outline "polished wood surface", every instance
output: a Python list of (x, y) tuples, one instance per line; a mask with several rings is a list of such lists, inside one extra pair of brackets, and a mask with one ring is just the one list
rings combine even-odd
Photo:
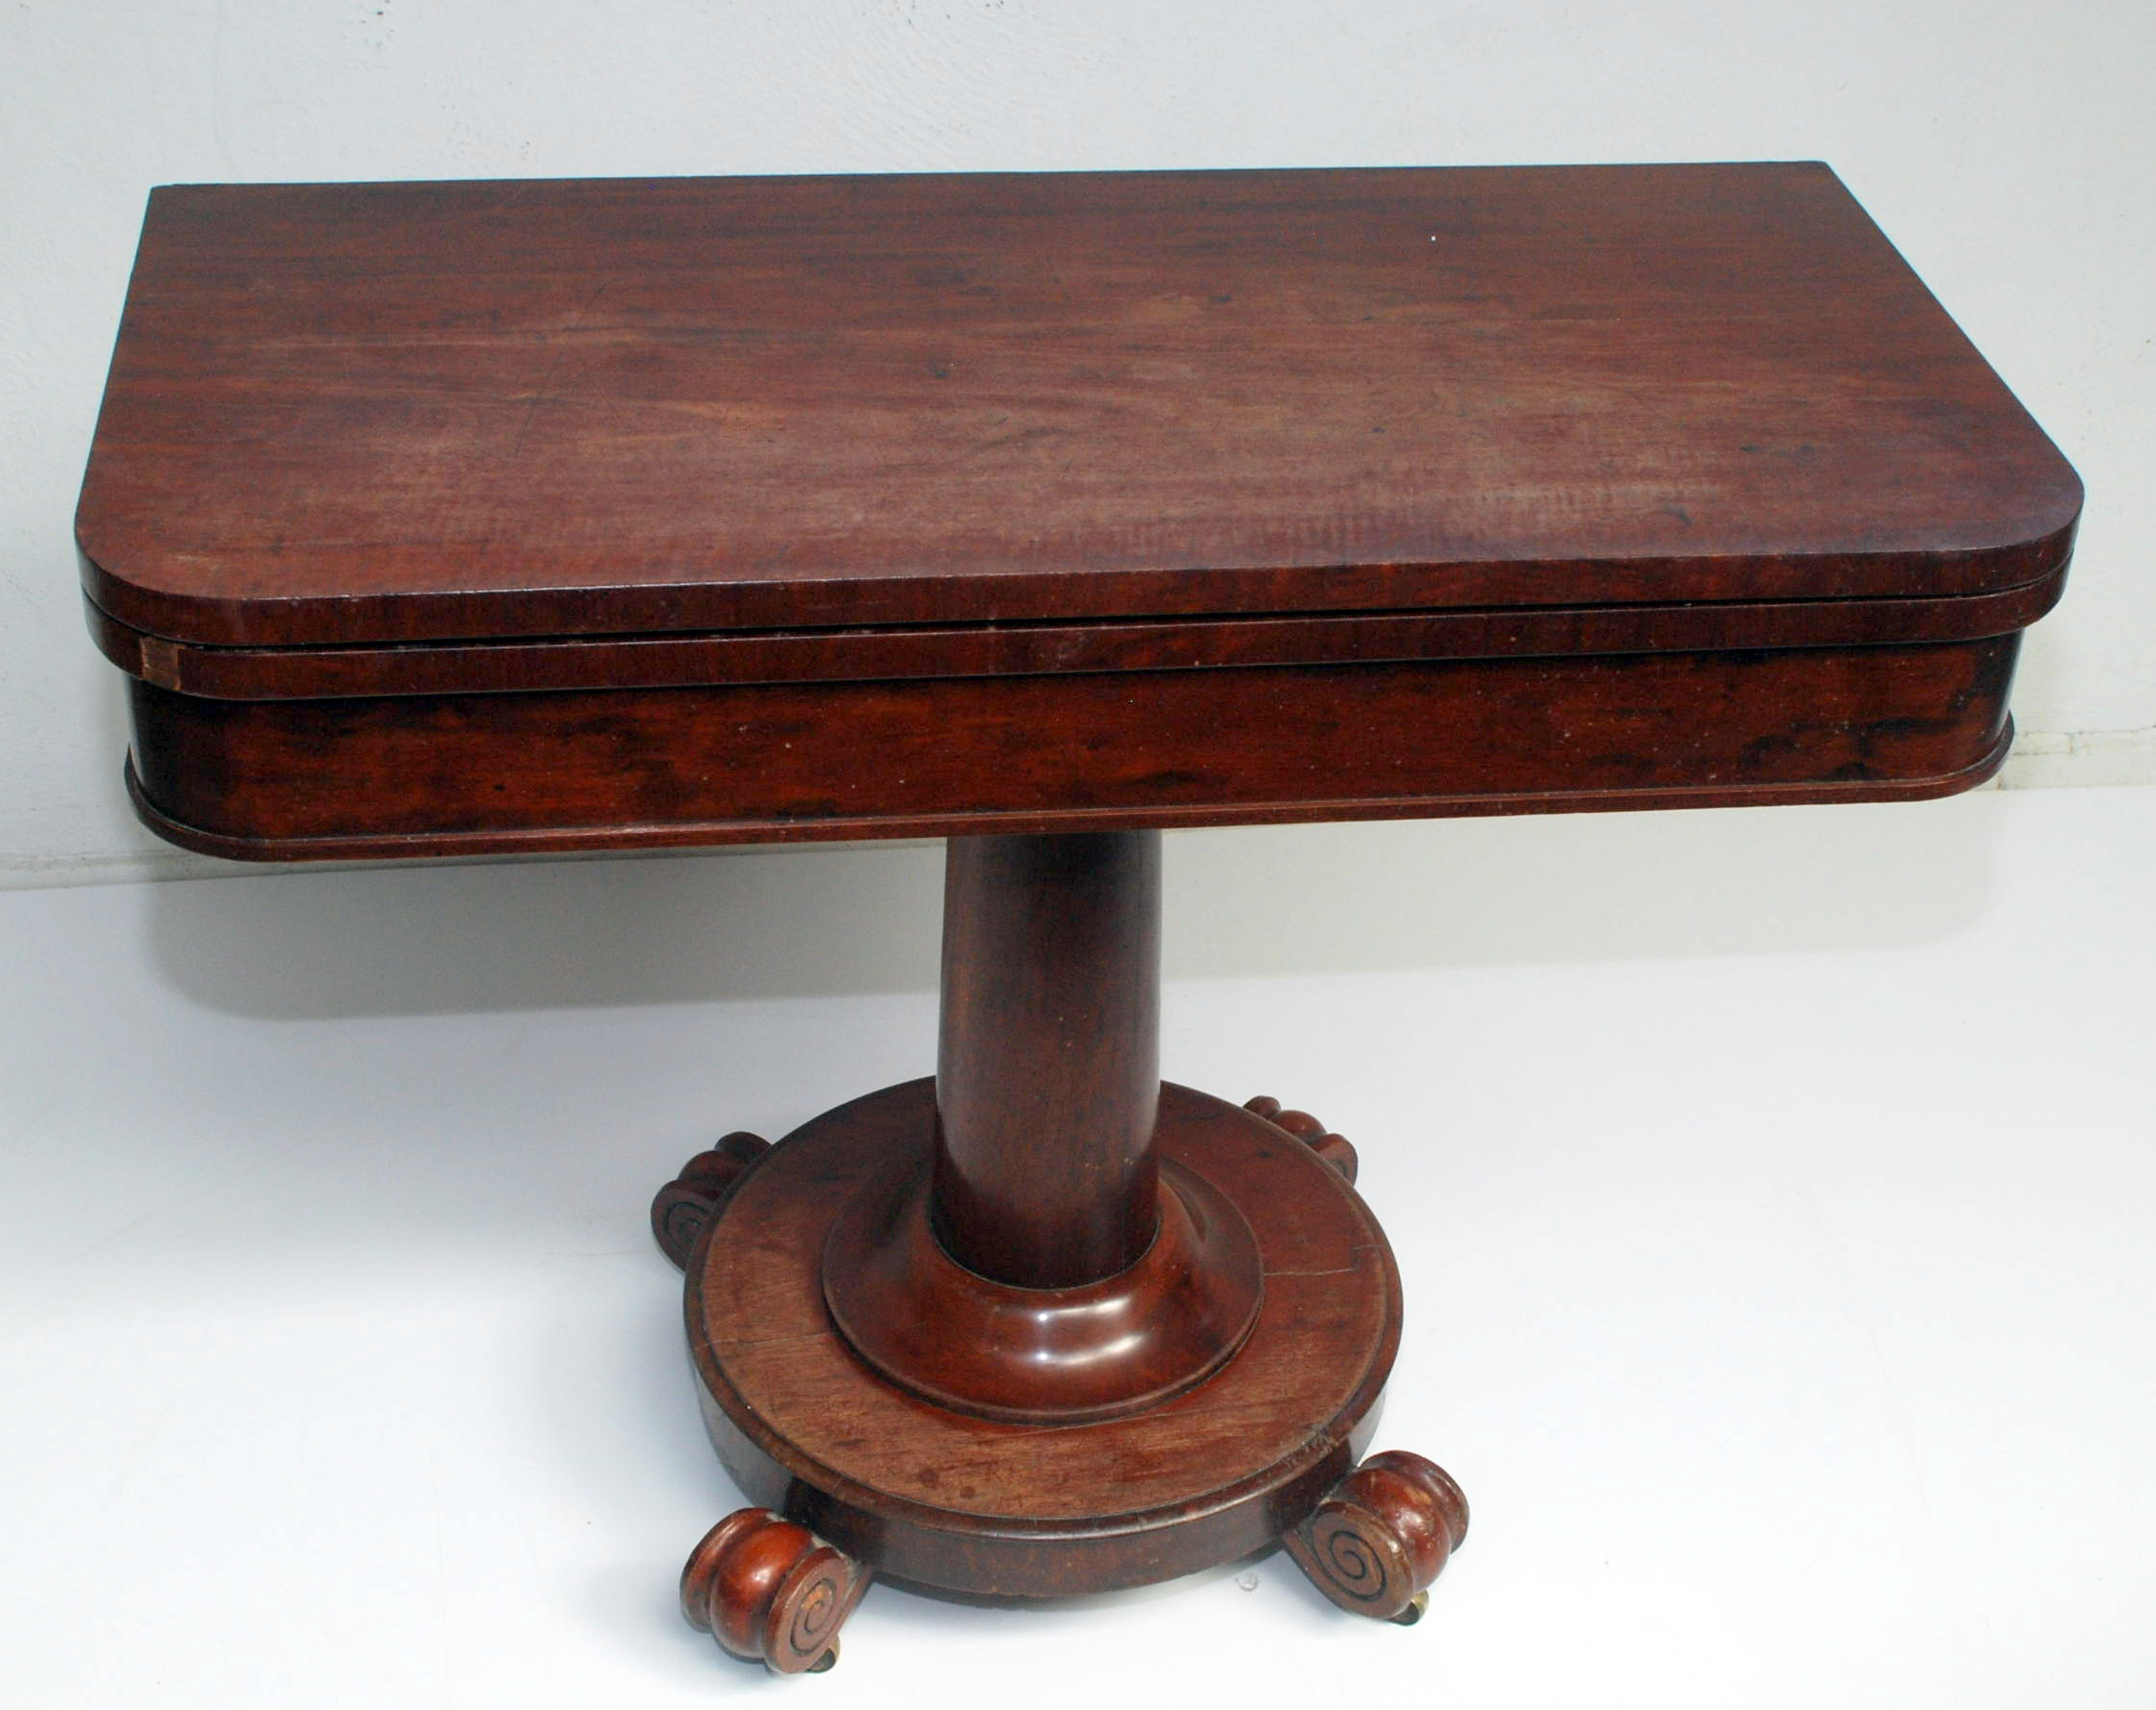
[(204, 647), (142, 634), (89, 607), (88, 621), (101, 649), (121, 668), (164, 689), (221, 699), (335, 698), (782, 683), (823, 683), (1235, 667), (1793, 647), (1832, 648), (1985, 639), (2023, 629), (2052, 608), (2065, 586), (2064, 560), (2034, 580), (1988, 596), (1377, 613), (810, 629), (667, 636), (549, 638), (508, 641), (312, 648)]
[(152, 195), (77, 522), (90, 597), (125, 626), (184, 642), (246, 646), (1144, 616), (1979, 595), (2033, 581), (2063, 562), (2080, 500), (2076, 477), (1827, 167), (1788, 164), (163, 188)]
[(173, 842), (237, 859), (376, 858), (826, 838), (1103, 832), (1268, 821), (1914, 797), (1968, 787), (2003, 758), (2015, 636), (2059, 596), (2080, 499), (2075, 476), (1826, 168), (1774, 165), (175, 188), (153, 197), (78, 516), (94, 634), (135, 681), (133, 786), (144, 818)]
[(769, 1150), (770, 1141), (742, 1130), (724, 1135), (714, 1147), (693, 1157), (655, 1197), (650, 1209), (650, 1222), (655, 1241), (677, 1267), (685, 1267), (707, 1221), (748, 1168)]
[[(668, 1255), (686, 1262), (688, 1336), (715, 1446), (755, 1505), (721, 1520), (693, 1550), (682, 1583), (685, 1611), (733, 1654), (784, 1674), (830, 1666), (838, 1630), (873, 1572), (994, 1596), (1044, 1596), (1150, 1584), (1287, 1540), (1305, 1568), (1341, 1607), (1392, 1620), (1428, 1586), (1465, 1527), (1465, 1498), (1432, 1463), (1398, 1452), (1354, 1467), (1400, 1339), (1400, 1285), (1381, 1230), (1354, 1191), (1354, 1149), (1314, 1117), (1263, 1096), (1239, 1109), (1157, 1080), (1158, 839), (1123, 835), (953, 841), (939, 1075), (840, 1106), (775, 1146), (738, 1132), (691, 1160), (652, 1203), (653, 1230)], [(974, 1218), (1011, 1268), (1054, 1269), (1055, 1285), (995, 1280), (961, 1263), (954, 1235)], [(1134, 1223), (1119, 1183), (1143, 1185), (1145, 1217)], [(1136, 1234), (1127, 1251), (1074, 1235)]]
[(1161, 1087), (1158, 1141), (1162, 1159), (1211, 1184), (1246, 1217), (1262, 1258), (1264, 1307), (1241, 1349), (1205, 1382), (1138, 1413), (1077, 1424), (1002, 1422), (928, 1404), (862, 1363), (827, 1312), (820, 1255), (830, 1226), (895, 1169), (925, 1167), (933, 1144), (934, 1084), (923, 1079), (828, 1111), (776, 1144), (726, 1198), (691, 1258), (686, 1301), (689, 1341), (715, 1447), (749, 1500), (782, 1512), (883, 1575), (962, 1591), (1032, 1598), (1153, 1583), (1264, 1549), (1314, 1514), (1367, 1446), (1374, 1407), (1398, 1349), (1401, 1305), (1397, 1273), (1382, 1231), (1355, 1190), (1303, 1142), (1255, 1114), (1170, 1083)]
[(709, 1631), (724, 1650), (744, 1660), (763, 1662), (774, 1674), (821, 1673), (837, 1662), (839, 1631), (867, 1587), (873, 1572), (802, 1527), (765, 1508), (739, 1509), (710, 1530), (692, 1552), (681, 1577), (683, 1615), (698, 1630)]
[(937, 1079), (938, 1124), (933, 1171), (933, 1221), (938, 1240), (957, 1262), (988, 1278), (1028, 1289), (1056, 1289), (1093, 1283), (1134, 1265), (1161, 1226), (1155, 1134), (1158, 1088), (1160, 840), (1157, 831), (1066, 835), (953, 838), (947, 845)]
[[(834, 1221), (822, 1250), (823, 1292), (833, 1323), (859, 1358), (902, 1389), (955, 1411), (1029, 1424), (1074, 1424), (1144, 1412), (1206, 1380), (1239, 1350), (1253, 1327), (1262, 1305), (1263, 1267), (1255, 1237), (1236, 1204), (1202, 1178), (1170, 1162), (1160, 1170), (1152, 1238), (1130, 1265), (1092, 1281), (1057, 1287), (1029, 1287), (996, 1281), (962, 1265), (933, 1232), (932, 1173), (901, 1166), (853, 1199)], [(1015, 1183), (1019, 1223), (1031, 1199), (1071, 1209), (1054, 1189), (1061, 1160), (1053, 1126), (1035, 1136), (1016, 1135), (1009, 1154), (1016, 1174), (1038, 1159), (1043, 1191), (1029, 1197)]]
[(1340, 1608), (1371, 1618), (1411, 1624), (1424, 1612), (1427, 1590), (1465, 1541), (1470, 1521), (1466, 1496), (1449, 1474), (1426, 1458), (1404, 1451), (1388, 1451), (1369, 1457), (1334, 1488), (1309, 1518), (1286, 1535), (1289, 1551), (1314, 1583)]
[(370, 858), (853, 838), (1054, 832), (1374, 818), (1903, 799), (1948, 794), (1980, 783), (2004, 759), (2016, 636), (1959, 643), (1229, 670), (325, 701), (225, 702), (132, 684), (139, 807), (163, 837), (235, 860)]
[(1340, 1174), (1351, 1185), (1359, 1179), (1359, 1157), (1352, 1142), (1340, 1134), (1330, 1131), (1323, 1122), (1308, 1112), (1283, 1108), (1281, 1101), (1269, 1095), (1260, 1095), (1245, 1102), (1244, 1108), (1270, 1121), (1310, 1147), (1314, 1153)]
[(1399, 1451), (1358, 1462), (1401, 1336), (1400, 1284), (1346, 1137), (1267, 1096), (1241, 1109), (1158, 1080), (1159, 826), (1928, 796), (1981, 782), (2005, 757), (2017, 635), (2059, 596), (2081, 498), (2076, 476), (1825, 167), (1790, 165), (178, 188), (153, 196), (77, 520), (93, 634), (132, 679), (134, 799), (156, 830), (194, 848), (247, 858), (396, 857), (844, 837), (950, 837), (938, 1074), (828, 1111), (777, 1144), (730, 1134), (659, 1190), (652, 1227), (685, 1272), (689, 1341), (714, 1445), (751, 1500), (691, 1554), (683, 1607), (730, 1652), (784, 1673), (822, 1667), (871, 1572), (964, 1591), (1032, 1597), (1149, 1584), (1284, 1541), (1328, 1598), (1366, 1616), (1406, 1622), (1467, 1533), (1466, 1498), (1435, 1464)]

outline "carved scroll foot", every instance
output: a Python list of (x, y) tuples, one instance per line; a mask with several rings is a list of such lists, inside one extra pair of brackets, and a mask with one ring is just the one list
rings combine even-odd
[(1426, 1605), (1426, 1591), (1467, 1536), (1469, 1512), (1465, 1496), (1450, 1476), (1431, 1461), (1405, 1451), (1385, 1451), (1369, 1457), (1332, 1489), (1310, 1518), (1284, 1540), (1298, 1565), (1326, 1596), (1350, 1612), (1406, 1625), (1418, 1620)]
[(706, 1536), (689, 1557), (682, 1577), (682, 1607), (690, 1625), (711, 1633), (726, 1652), (782, 1675), (824, 1672), (837, 1662), (839, 1631), (869, 1585), (870, 1571), (802, 1526), (763, 1508), (747, 1508), (727, 1517)]
[(743, 1131), (725, 1135), (713, 1149), (695, 1156), (655, 1197), (651, 1208), (651, 1224), (657, 1244), (676, 1266), (685, 1269), (700, 1233), (747, 1168), (772, 1148), (769, 1141)]
[(1261, 1095), (1247, 1101), (1244, 1108), (1274, 1124), (1302, 1141), (1352, 1184), (1358, 1179), (1358, 1158), (1355, 1147), (1342, 1136), (1328, 1131), (1323, 1123), (1306, 1112), (1284, 1109), (1278, 1099)]

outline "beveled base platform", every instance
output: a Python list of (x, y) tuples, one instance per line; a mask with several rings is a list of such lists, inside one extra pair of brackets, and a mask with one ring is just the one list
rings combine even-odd
[[(736, 1141), (734, 1171), (704, 1179), (712, 1209), (687, 1260), (686, 1323), (708, 1429), (726, 1468), (765, 1513), (766, 1541), (736, 1515), (701, 1545), (684, 1584), (692, 1618), (726, 1637), (716, 1558), (759, 1548), (771, 1563), (748, 1575), (751, 1601), (819, 1582), (811, 1641), (780, 1642), (795, 1617), (758, 1603), (732, 1616), (733, 1649), (786, 1671), (815, 1666), (870, 1571), (959, 1592), (1026, 1598), (1129, 1588), (1216, 1565), (1291, 1539), (1297, 1559), (1336, 1603), (1385, 1618), (1414, 1618), (1418, 1595), (1466, 1531), (1466, 1505), (1448, 1477), (1415, 1456), (1381, 1456), (1356, 1474), (1398, 1345), (1402, 1304), (1397, 1271), (1384, 1235), (1347, 1179), (1353, 1154), (1319, 1125), (1263, 1099), (1246, 1109), (1171, 1084), (1161, 1086), (1157, 1136), (1168, 1181), (1188, 1174), (1236, 1209), (1256, 1242), (1263, 1303), (1246, 1340), (1196, 1385), (1137, 1412), (1078, 1424), (1016, 1423), (938, 1406), (869, 1368), (844, 1339), (828, 1309), (822, 1258), (832, 1227), (928, 1164), (935, 1125), (935, 1082), (925, 1078), (867, 1095), (820, 1116), (761, 1155)], [(778, 1654), (752, 1637), (768, 1628)]]
[(933, 1080), (924, 1079), (867, 1095), (815, 1119), (775, 1146), (734, 1188), (691, 1259), (686, 1303), (689, 1339), (714, 1442), (729, 1470), (752, 1498), (802, 1519), (831, 1542), (899, 1577), (953, 1590), (1017, 1597), (1097, 1591), (1162, 1581), (1265, 1547), (1301, 1520), (1351, 1465), (1397, 1351), (1401, 1312), (1398, 1276), (1383, 1234), (1351, 1187), (1291, 1135), (1232, 1104), (1164, 1085), (1158, 1132), (1162, 1155), (1223, 1192), (1243, 1213), (1258, 1242), (1264, 1279), (1263, 1308), (1246, 1342), (1210, 1380), (1143, 1414), (1074, 1426), (1012, 1425), (930, 1406), (866, 1368), (834, 1327), (825, 1304), (820, 1264), (829, 1228), (856, 1197), (927, 1161), (934, 1116)]

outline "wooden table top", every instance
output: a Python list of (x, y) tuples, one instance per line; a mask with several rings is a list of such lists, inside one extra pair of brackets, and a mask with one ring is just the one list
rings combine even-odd
[(153, 193), (78, 518), (91, 598), (124, 625), (197, 643), (272, 645), (1039, 619), (1984, 594), (2031, 582), (2064, 560), (2080, 496), (2074, 473), (1825, 166), (1769, 165), (175, 187)]

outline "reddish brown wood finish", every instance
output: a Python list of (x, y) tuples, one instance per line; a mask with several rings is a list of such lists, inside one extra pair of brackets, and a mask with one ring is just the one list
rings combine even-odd
[(676, 1266), (685, 1268), (704, 1226), (745, 1171), (771, 1148), (768, 1139), (738, 1130), (723, 1136), (715, 1147), (689, 1159), (676, 1179), (663, 1186), (654, 1198), (649, 1216), (656, 1242)]
[(1976, 595), (2031, 582), (2062, 562), (2080, 496), (2075, 476), (1826, 167), (1806, 164), (164, 188), (152, 195), (77, 523), (91, 597), (124, 625), (181, 642), (252, 646), (1075, 618)]
[[(744, 1485), (885, 1569), (947, 1586), (1027, 1596), (1144, 1583), (1257, 1548), (1309, 1519), (1381, 1387), (1398, 1338), (1398, 1284), (1375, 1225), (1351, 1190), (1354, 1153), (1314, 1118), (1261, 1098), (1242, 1112), (1157, 1080), (1159, 840), (1150, 832), (1109, 835), (952, 840), (949, 848), (939, 1075), (833, 1111), (769, 1152), (709, 1154), (720, 1195), (696, 1202), (704, 1231), (690, 1260), (689, 1329), (716, 1444)], [(775, 1621), (757, 1599), (737, 1593), (732, 1633)], [(773, 1556), (806, 1560), (807, 1532)]]
[(1157, 1050), (1160, 849), (1157, 831), (1050, 837), (954, 837), (947, 848), (932, 1207), (936, 1234), (954, 1259), (987, 1278), (1032, 1290), (1089, 1285), (1132, 1267), (1152, 1244), (1161, 1217), (1153, 1138), (1159, 1084)]
[(1353, 1144), (1342, 1136), (1328, 1130), (1322, 1122), (1309, 1113), (1282, 1108), (1280, 1101), (1266, 1094), (1246, 1101), (1244, 1108), (1270, 1121), (1308, 1145), (1314, 1153), (1338, 1172), (1352, 1185), (1359, 1177), (1359, 1156)]
[(145, 818), (175, 842), (243, 859), (372, 857), (836, 837), (1106, 830), (1257, 821), (1927, 795), (1966, 786), (2000, 758), (2013, 635), (2057, 597), (2080, 497), (2074, 475), (1824, 167), (1796, 165), (168, 189), (153, 196), (78, 519), (95, 632), (138, 679), (135, 767)]
[(1465, 1540), (1470, 1519), (1467, 1498), (1447, 1472), (1420, 1455), (1395, 1451), (1370, 1456), (1335, 1488), (1308, 1519), (1287, 1535), (1288, 1549), (1314, 1583), (1341, 1609), (1373, 1618), (1410, 1624), (1422, 1614), (1427, 1589)]
[(743, 1491), (893, 1578), (994, 1596), (1048, 1596), (1152, 1583), (1263, 1549), (1309, 1517), (1365, 1448), (1373, 1409), (1399, 1345), (1398, 1276), (1381, 1231), (1356, 1193), (1300, 1141), (1252, 1113), (1171, 1084), (1161, 1087), (1158, 1139), (1162, 1159), (1212, 1185), (1248, 1220), (1262, 1261), (1265, 1306), (1243, 1347), (1206, 1381), (1137, 1414), (1080, 1424), (1004, 1423), (935, 1406), (888, 1383), (857, 1359), (826, 1311), (820, 1255), (832, 1224), (895, 1168), (925, 1168), (933, 1141), (934, 1085), (927, 1079), (886, 1090), (826, 1113), (780, 1141), (722, 1204), (691, 1268), (686, 1301), (690, 1345), (715, 1446)]
[(820, 1666), (872, 1566), (934, 1586), (1026, 1597), (1149, 1583), (1287, 1541), (1342, 1607), (1402, 1620), (1466, 1535), (1465, 1499), (1434, 1464), (1395, 1452), (1354, 1466), (1400, 1338), (1399, 1282), (1342, 1137), (1267, 1098), (1243, 1111), (1157, 1080), (1157, 826), (1269, 821), (1921, 797), (1980, 782), (2004, 758), (2016, 633), (2058, 596), (2081, 498), (2074, 474), (1823, 166), (1776, 166), (181, 188), (153, 196), (77, 522), (94, 633), (133, 683), (137, 805), (174, 842), (241, 858), (370, 857), (895, 835), (952, 836), (939, 1077), (855, 1100), (770, 1148), (734, 1135), (661, 1191), (653, 1228), (686, 1272), (690, 1344), (719, 1453), (758, 1503), (713, 1530), (684, 1573), (685, 1609), (731, 1651), (782, 1671)]
[[(1141, 1412), (1202, 1382), (1236, 1352), (1253, 1327), (1261, 1305), (1262, 1269), (1254, 1235), (1236, 1206), (1202, 1179), (1171, 1164), (1159, 1185), (1157, 1235), (1130, 1267), (1089, 1284), (1040, 1289), (992, 1281), (956, 1262), (937, 1240), (931, 1224), (929, 1174), (901, 1172), (863, 1192), (835, 1221), (824, 1248), (823, 1287), (833, 1322), (860, 1357), (893, 1383), (946, 1408), (1019, 1422), (1071, 1424)], [(1024, 1197), (1023, 1165), (1039, 1162), (1045, 1200), (1067, 1163), (1049, 1132), (1014, 1146), (1014, 1192)], [(1066, 1196), (1058, 1208), (1067, 1217), (1076, 1208)]]
[(2016, 637), (1903, 647), (1670, 654), (548, 694), (275, 702), (218, 701), (133, 685), (139, 804), (161, 836), (236, 859), (322, 859), (1474, 814), (1910, 798), (1948, 794), (1982, 781), (2004, 757)]
[(803, 630), (325, 648), (205, 647), (141, 634), (88, 607), (92, 635), (114, 664), (165, 689), (223, 699), (273, 699), (663, 687), (720, 684), (853, 682), (943, 678), (1678, 651), (1843, 647), (1980, 639), (2018, 631), (2050, 610), (2064, 587), (2064, 559), (2036, 580), (1991, 595), (1924, 599), (1888, 598), (1214, 618)]
[(838, 1660), (838, 1631), (867, 1587), (871, 1572), (802, 1527), (764, 1508), (735, 1511), (704, 1537), (685, 1565), (681, 1586), (682, 1610), (692, 1626), (711, 1633), (726, 1652), (782, 1675), (824, 1672)]

